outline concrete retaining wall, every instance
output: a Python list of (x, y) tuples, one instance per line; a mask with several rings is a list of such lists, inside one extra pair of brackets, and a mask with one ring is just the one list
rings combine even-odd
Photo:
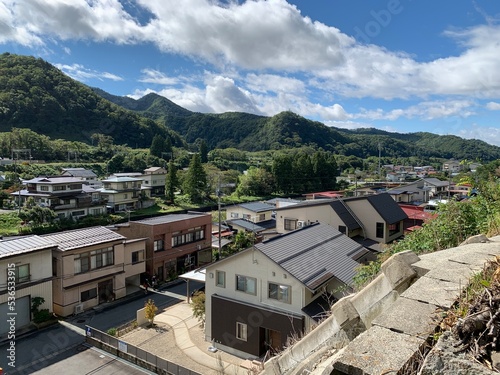
[(500, 237), (495, 237), (492, 242), (466, 245), (418, 257), (412, 250), (396, 254), (383, 263), (380, 274), (360, 292), (343, 298), (332, 307), (331, 316), (299, 341), (279, 355), (266, 362), (261, 375), (287, 375), (312, 374), (317, 375), (336, 374), (379, 374), (388, 369), (398, 371), (406, 366), (413, 356), (422, 355), (427, 346), (427, 340), (439, 322), (438, 308), (445, 311), (451, 307), (473, 273), (479, 272), (484, 264), (495, 255), (500, 255)]

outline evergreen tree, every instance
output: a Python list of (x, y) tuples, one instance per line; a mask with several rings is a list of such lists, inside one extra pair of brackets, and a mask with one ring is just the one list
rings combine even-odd
[(165, 143), (165, 139), (160, 135), (158, 134), (153, 137), (152, 142), (150, 148), (150, 154), (157, 157), (162, 157), (162, 153), (164, 149)]
[(201, 140), (199, 148), (201, 163), (207, 163), (208, 161), (208, 148), (206, 143), (205, 140)]
[(175, 198), (175, 193), (176, 189), (178, 186), (179, 182), (177, 176), (177, 170), (175, 165), (171, 159), (168, 165), (168, 169), (166, 179), (166, 188), (165, 186), (166, 199), (172, 203), (170, 204), (174, 204)]
[(173, 154), (172, 141), (169, 135), (165, 138), (164, 147), (164, 151), (162, 151), (168, 155), (163, 155), (160, 157), (164, 158), (163, 156), (170, 158), (165, 160), (172, 160), (173, 158)]
[(206, 173), (201, 162), (200, 155), (198, 154), (194, 154), (191, 160), (184, 182), (184, 192), (190, 196), (191, 201), (197, 203), (202, 202), (207, 192), (207, 178)]

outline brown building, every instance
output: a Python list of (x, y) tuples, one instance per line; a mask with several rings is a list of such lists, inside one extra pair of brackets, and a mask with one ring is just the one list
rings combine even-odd
[(62, 232), (41, 236), (45, 240), (58, 246), (53, 252), (52, 267), (55, 278), (52, 283), (53, 295), (53, 310), (57, 315), (66, 316), (79, 313), (103, 303), (121, 298), (139, 289), (140, 275), (145, 271), (144, 256), (145, 239), (128, 240), (123, 236), (105, 227), (93, 227)]
[(184, 214), (172, 214), (131, 222), (116, 227), (116, 231), (128, 238), (146, 238), (146, 271), (150, 276), (155, 275), (161, 280), (169, 279), (175, 275), (195, 268), (201, 265), (212, 262), (211, 231), (212, 219), (211, 214), (192, 212)]

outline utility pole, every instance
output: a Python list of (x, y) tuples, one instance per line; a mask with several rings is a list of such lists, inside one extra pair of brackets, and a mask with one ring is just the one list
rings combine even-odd
[(221, 204), (220, 200), (221, 194), (221, 187), (220, 174), (218, 177), (218, 186), (216, 192), (216, 193), (218, 200), (218, 255), (216, 260), (220, 259), (221, 249), (221, 242), (222, 244), (221, 235)]

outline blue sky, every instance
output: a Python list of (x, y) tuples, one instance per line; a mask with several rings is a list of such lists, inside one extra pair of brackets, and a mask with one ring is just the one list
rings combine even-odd
[(285, 110), (340, 128), (372, 127), (404, 133), (422, 131), (478, 139), (500, 146), (500, 3), (496, 0), (369, 0), (267, 0), (241, 1), (191, 0), (0, 0), (0, 51), (41, 57), (59, 68), (74, 79), (116, 95), (138, 98), (150, 92), (155, 92), (190, 110), (207, 113), (239, 111), (271, 116)]

